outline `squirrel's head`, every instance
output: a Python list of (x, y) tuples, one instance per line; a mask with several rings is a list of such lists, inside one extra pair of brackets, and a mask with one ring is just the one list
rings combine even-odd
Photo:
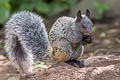
[(92, 42), (92, 37), (91, 39), (92, 34), (92, 30), (93, 24), (90, 19), (90, 12), (87, 8), (86, 10), (86, 15), (81, 15), (81, 11), (80, 10), (77, 12), (77, 16), (75, 24), (75, 26), (79, 28), (79, 30), (81, 33), (83, 37), (83, 42), (90, 43)]

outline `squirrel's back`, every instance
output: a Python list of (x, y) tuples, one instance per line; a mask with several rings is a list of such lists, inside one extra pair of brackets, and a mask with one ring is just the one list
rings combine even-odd
[(51, 41), (53, 39), (54, 40), (58, 39), (62, 37), (66, 38), (69, 32), (71, 32), (72, 28), (71, 27), (75, 21), (75, 19), (71, 17), (64, 16), (59, 18), (56, 20), (56, 21), (53, 25), (50, 31), (50, 32), (49, 36)]
[(54, 41), (58, 40), (58, 41), (63, 38), (68, 40), (71, 44), (76, 44), (80, 42), (81, 42), (82, 38), (80, 31), (79, 33), (78, 30), (80, 28), (76, 27), (75, 21), (76, 23), (76, 18), (68, 17), (64, 16), (62, 17), (61, 17), (58, 19), (56, 21), (53, 25), (51, 29), (49, 34), (50, 42), (52, 43)]

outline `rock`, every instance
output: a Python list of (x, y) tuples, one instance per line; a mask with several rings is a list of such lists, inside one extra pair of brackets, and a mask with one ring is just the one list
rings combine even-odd
[(116, 64), (120, 63), (120, 57), (119, 56), (109, 55), (110, 56), (106, 55), (108, 56), (105, 55), (103, 56), (96, 56), (90, 57), (86, 59), (85, 60), (84, 62), (86, 67), (103, 67)]
[[(109, 56), (99, 56), (91, 57), (85, 60), (85, 64), (90, 66), (85, 66), (85, 68), (76, 68), (72, 66), (65, 63), (56, 64), (59, 65), (54, 67), (53, 67), (49, 69), (44, 72), (39, 72), (34, 76), (36, 79), (37, 80), (120, 80), (120, 57), (111, 55)], [(34, 77), (27, 79), (29, 80), (35, 80), (32, 78)], [(90, 65), (93, 64), (95, 65)]]
[(108, 45), (112, 42), (108, 39), (105, 39), (103, 42), (103, 44)]

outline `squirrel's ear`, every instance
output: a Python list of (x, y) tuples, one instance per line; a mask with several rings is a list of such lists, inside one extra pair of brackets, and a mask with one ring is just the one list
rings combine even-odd
[(77, 13), (77, 21), (81, 21), (82, 17), (81, 15), (81, 11), (79, 10)]
[(90, 17), (90, 13), (89, 9), (86, 9), (86, 15), (89, 19)]

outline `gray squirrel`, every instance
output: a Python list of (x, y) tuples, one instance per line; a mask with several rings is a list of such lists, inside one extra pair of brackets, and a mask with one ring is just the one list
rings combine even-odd
[[(85, 46), (84, 45), (92, 42), (92, 36), (91, 38), (92, 32), (92, 28), (93, 24), (90, 19), (90, 12), (87, 8), (86, 10), (86, 15), (81, 15), (81, 12), (80, 9), (77, 13), (77, 14), (76, 18), (68, 17), (65, 16), (61, 17), (58, 19), (56, 21), (53, 25), (50, 31), (49, 36), (50, 42), (53, 49), (53, 51), (52, 55), (53, 59), (54, 59), (59, 62), (64, 61), (77, 62), (79, 65), (79, 62), (77, 60), (81, 55), (83, 52), (82, 52), (84, 48), (81, 46)], [(74, 65), (73, 62), (72, 64)]]
[(77, 13), (77, 17), (76, 18), (66, 17), (62, 17), (56, 20), (51, 29), (49, 34), (49, 38), (48, 40), (48, 35), (42, 18), (36, 14), (31, 12), (25, 11), (19, 12), (13, 15), (10, 19), (6, 24), (5, 28), (5, 49), (8, 54), (8, 56), (14, 67), (18, 68), (22, 72), (28, 74), (33, 73), (33, 68), (34, 60), (36, 59), (41, 60), (47, 58), (48, 58), (48, 56), (58, 62), (69, 61), (78, 59), (81, 53), (82, 49), (82, 47), (81, 46), (91, 42), (92, 38), (91, 37), (92, 27), (93, 25), (90, 19), (89, 20), (90, 13), (88, 9), (86, 11), (86, 15), (82, 15), (81, 17), (81, 13), (80, 9)]

